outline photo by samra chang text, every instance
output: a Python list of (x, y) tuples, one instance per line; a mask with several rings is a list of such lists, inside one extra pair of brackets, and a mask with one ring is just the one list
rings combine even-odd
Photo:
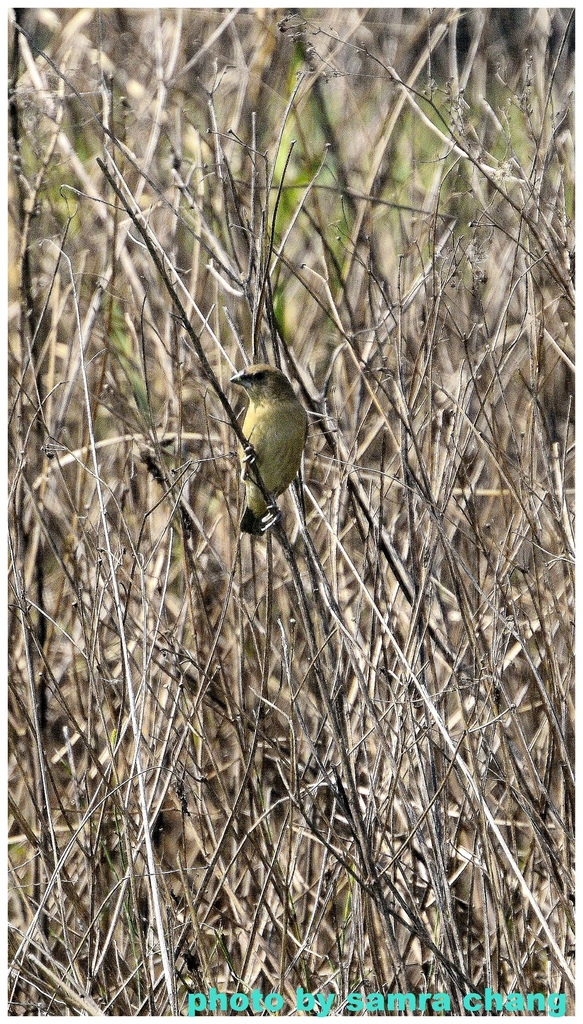
[[(397, 1014), (406, 1011), (431, 1011), (445, 1015), (452, 1013), (451, 997), (446, 993), (370, 993), (352, 992), (341, 1002), (336, 993), (310, 992), (298, 986), (293, 1004), (287, 1006), (284, 996), (276, 992), (264, 994), (257, 988), (248, 992), (222, 993), (211, 987), (207, 993), (191, 992), (188, 998), (188, 1016), (253, 1012), (277, 1014), (284, 1013), (303, 1013), (325, 1018), (331, 1014), (372, 1013)], [(463, 997), (463, 1007), (467, 1012), (478, 1016), (509, 1013), (542, 1014), (553, 1017), (563, 1017), (567, 1014), (566, 996), (562, 993), (499, 993), (487, 987), (481, 992), (468, 992)]]

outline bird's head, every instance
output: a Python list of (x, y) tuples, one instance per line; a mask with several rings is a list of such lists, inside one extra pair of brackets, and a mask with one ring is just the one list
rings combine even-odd
[(278, 369), (268, 364), (254, 364), (232, 377), (230, 382), (237, 386), (243, 388), (248, 394), (251, 401), (257, 402), (273, 400), (280, 401), (290, 399), (296, 400), (293, 389), (287, 377)]

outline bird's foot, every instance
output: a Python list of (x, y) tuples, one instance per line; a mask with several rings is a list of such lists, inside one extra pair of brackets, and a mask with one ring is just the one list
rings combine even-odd
[(254, 449), (249, 443), (244, 449), (244, 454), (241, 460), (241, 478), (245, 481), (250, 475), (253, 479), (253, 471), (256, 466), (256, 454)]
[(251, 444), (247, 443), (244, 449), (244, 455), (242, 461), (244, 464), (253, 465), (256, 463), (256, 454), (254, 449)]
[(278, 506), (274, 504), (269, 506), (263, 516), (262, 516), (260, 521), (261, 525), (261, 533), (264, 533), (281, 520), (282, 514)]

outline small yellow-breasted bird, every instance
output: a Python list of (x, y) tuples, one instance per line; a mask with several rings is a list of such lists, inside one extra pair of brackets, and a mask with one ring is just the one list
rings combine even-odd
[[(280, 370), (267, 364), (255, 364), (230, 379), (232, 383), (242, 388), (248, 393), (249, 403), (242, 429), (245, 436), (253, 447), (256, 457), (255, 466), (267, 491), (275, 497), (284, 492), (298, 472), (306, 439), (308, 423), (307, 414), (298, 400), (288, 379)], [(240, 525), (241, 531), (261, 536), (266, 528), (266, 522), (262, 521), (267, 511), (267, 504), (260, 490), (251, 477), (254, 470), (246, 465), (245, 454), (241, 449), (242, 477), (246, 484), (247, 505)]]

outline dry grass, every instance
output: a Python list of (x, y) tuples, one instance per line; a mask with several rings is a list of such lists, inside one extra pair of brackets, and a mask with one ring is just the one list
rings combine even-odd
[[(10, 1013), (164, 1015), (186, 1012), (187, 992), (280, 992), (289, 1012), (298, 988), (329, 996), (340, 1014), (350, 992), (447, 993), (457, 1014), (465, 992), (565, 993), (573, 1011), (573, 284), (573, 12), (558, 10), (381, 10), (374, 8), (288, 14), (274, 10), (23, 10), (10, 29), (10, 666)], [(242, 497), (235, 451), (239, 407), (228, 378), (255, 357), (283, 364), (311, 416), (302, 490), (282, 497), (283, 523), (259, 540), (237, 535)]]

